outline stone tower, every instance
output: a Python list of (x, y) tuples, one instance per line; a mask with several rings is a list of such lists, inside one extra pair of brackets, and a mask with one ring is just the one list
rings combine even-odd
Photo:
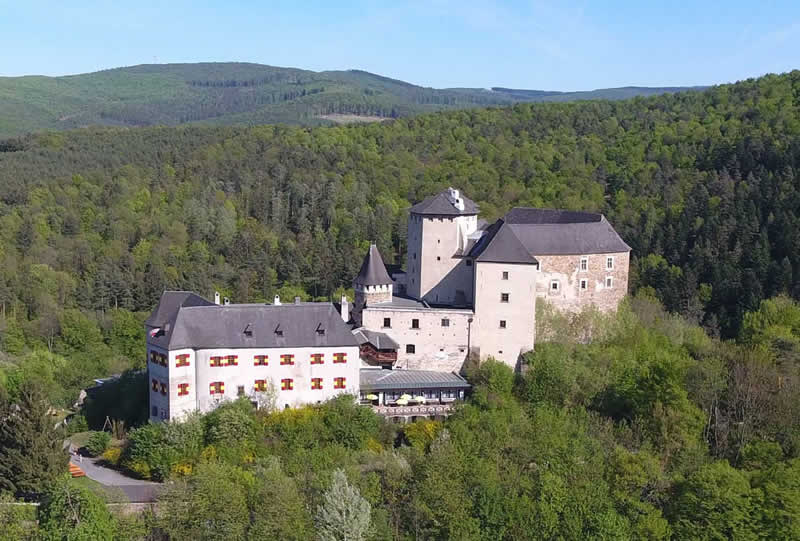
[(393, 282), (386, 269), (384, 262), (376, 245), (372, 243), (365, 257), (360, 270), (353, 282), (355, 297), (352, 312), (353, 320), (361, 326), (361, 313), (364, 307), (380, 303), (391, 302), (393, 293)]
[(473, 301), (473, 269), (470, 261), (464, 258), (470, 247), (470, 236), (477, 231), (478, 206), (455, 189), (450, 188), (411, 207), (408, 224), (407, 285), (408, 296), (434, 304), (451, 305), (470, 305)]

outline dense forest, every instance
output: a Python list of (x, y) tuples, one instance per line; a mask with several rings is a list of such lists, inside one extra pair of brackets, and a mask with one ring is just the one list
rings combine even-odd
[(279, 123), (310, 126), (334, 123), (328, 115), (339, 114), (391, 118), (428, 112), (520, 102), (601, 99), (619, 99), (687, 90), (682, 87), (626, 87), (577, 92), (562, 92), (498, 88), (488, 89), (466, 88), (438, 89), (420, 86), (359, 70), (321, 72), (248, 63), (212, 63), (139, 65), (84, 74), (58, 77), (31, 76), (19, 77), (0, 77), (0, 138), (44, 130), (67, 129), (96, 125), (133, 127), (193, 123), (233, 125), (250, 125)]
[[(105, 388), (86, 405), (87, 423), (101, 428), (92, 415), (101, 411), (115, 416), (114, 442), (107, 432), (93, 432), (86, 448), (109, 464), (146, 479), (165, 481), (156, 512), (116, 516), (102, 505), (109, 496), (61, 475), (65, 462), (60, 433), (45, 429), (46, 401), (39, 387), (25, 387), (17, 403), (23, 406), (15, 415), (12, 401), (0, 397), (0, 474), (0, 538), (94, 540), (285, 539), (335, 541), (438, 539), (478, 540), (565, 539), (723, 540), (798, 539), (800, 534), (800, 305), (784, 296), (763, 302), (757, 311), (745, 314), (739, 341), (719, 341), (679, 316), (666, 313), (655, 299), (644, 292), (624, 302), (617, 314), (603, 315), (589, 311), (571, 319), (540, 309), (537, 333), (551, 338), (525, 357), (526, 369), (520, 375), (496, 360), (468, 366), (467, 375), (474, 386), (471, 396), (445, 421), (419, 421), (405, 425), (390, 424), (346, 395), (318, 405), (277, 411), (271, 406), (255, 411), (247, 400), (227, 403), (207, 415), (194, 415), (180, 423), (141, 424), (147, 414), (144, 400), (121, 405), (135, 382), (146, 392), (146, 374), (130, 374)], [(24, 508), (4, 505), (11, 494), (40, 498), (39, 517)]]

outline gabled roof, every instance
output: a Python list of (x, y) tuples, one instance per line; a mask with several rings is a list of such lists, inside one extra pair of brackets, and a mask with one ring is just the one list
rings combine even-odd
[(382, 350), (391, 349), (395, 350), (399, 349), (399, 344), (390, 337), (384, 333), (369, 330), (365, 328), (361, 328), (353, 331), (355, 337), (359, 344), (369, 343), (377, 349)]
[(394, 284), (386, 269), (385, 265), (376, 244), (371, 244), (369, 250), (364, 259), (360, 270), (353, 282), (365, 286), (382, 285), (387, 285)]
[(392, 370), (369, 368), (360, 369), (360, 391), (405, 390), (447, 388), (467, 389), (471, 387), (465, 379), (453, 373), (417, 370)]
[(480, 262), (495, 262), (536, 264), (537, 260), (529, 252), (504, 220), (500, 219), (489, 227), (486, 232), (473, 247), (469, 255)]
[(471, 215), (478, 215), (479, 207), (475, 202), (459, 193), (459, 198), (463, 200), (464, 206), (464, 210), (460, 210), (454, 205), (449, 196), (450, 190), (448, 189), (438, 194), (428, 197), (421, 202), (411, 207), (408, 211), (413, 214), (448, 216)]
[(519, 263), (536, 262), (535, 256), (554, 255), (569, 255), (628, 252), (630, 248), (621, 238), (602, 214), (549, 209), (514, 208), (503, 218), (493, 224), (471, 249), (469, 255), (478, 261)]
[[(165, 325), (160, 325), (162, 332), (155, 336), (147, 338), (149, 344), (168, 349), (191, 348), (196, 349), (227, 348), (317, 347), (354, 346), (358, 345), (350, 329), (343, 321), (331, 303), (302, 303), (278, 305), (246, 304), (216, 305), (196, 295), (207, 304), (188, 306), (178, 306), (174, 314)], [(170, 293), (165, 291), (162, 300)]]
[(162, 327), (174, 319), (180, 307), (185, 306), (204, 306), (213, 305), (215, 304), (194, 293), (189, 291), (164, 291), (155, 310), (153, 311), (144, 324), (150, 327)]

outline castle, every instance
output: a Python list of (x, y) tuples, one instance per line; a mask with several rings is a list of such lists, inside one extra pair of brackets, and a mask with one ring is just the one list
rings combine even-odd
[(534, 347), (536, 302), (544, 298), (561, 310), (576, 311), (591, 304), (603, 310), (614, 310), (627, 291), (630, 248), (601, 214), (516, 207), (491, 225), (478, 219), (479, 206), (452, 187), (410, 207), (406, 270), (389, 274), (376, 245), (371, 245), (353, 283), (355, 296), (352, 309), (344, 296), (340, 304), (295, 302), (283, 304), (277, 296), (272, 304), (238, 304), (212, 302), (190, 292), (165, 291), (146, 323), (151, 420), (175, 419), (192, 410), (208, 411), (229, 397), (247, 397), (257, 405), (269, 393), (279, 408), (319, 402), (341, 393), (355, 394), (365, 402), (384, 409), (407, 404), (409, 396), (420, 404), (445, 404), (463, 397), (468, 385), (458, 374), (470, 355), (483, 359), (493, 357), (516, 368), (522, 355)]
[[(480, 358), (493, 357), (515, 368), (522, 354), (534, 347), (536, 300), (543, 299), (562, 310), (575, 311), (592, 304), (603, 310), (614, 310), (627, 291), (630, 248), (601, 214), (528, 208), (514, 208), (491, 225), (478, 220), (478, 205), (451, 187), (410, 208), (408, 224), (408, 244), (406, 270), (389, 275), (376, 247), (371, 245), (358, 276), (354, 279), (355, 299), (353, 317), (356, 324), (379, 336), (384, 335), (398, 344), (394, 368), (458, 371), (470, 353)], [(375, 347), (366, 348), (367, 360)], [(376, 358), (377, 365), (387, 363)]]

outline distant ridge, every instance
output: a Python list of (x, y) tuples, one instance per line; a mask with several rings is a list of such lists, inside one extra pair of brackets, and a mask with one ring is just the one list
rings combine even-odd
[(539, 101), (564, 101), (594, 99), (619, 99), (688, 90), (699, 90), (706, 87), (627, 87), (578, 92), (562, 92), (495, 87), (491, 89), (463, 88), (438, 89), (420, 86), (361, 70), (315, 72), (306, 70), (248, 63), (196, 63), (192, 64), (147, 64), (111, 69), (85, 74), (56, 77), (35, 76), (0, 77), (0, 138), (38, 131), (68, 129), (92, 125), (121, 126), (174, 125), (191, 123), (241, 125), (281, 123), (312, 126), (352, 120), (394, 118), (435, 111)]

